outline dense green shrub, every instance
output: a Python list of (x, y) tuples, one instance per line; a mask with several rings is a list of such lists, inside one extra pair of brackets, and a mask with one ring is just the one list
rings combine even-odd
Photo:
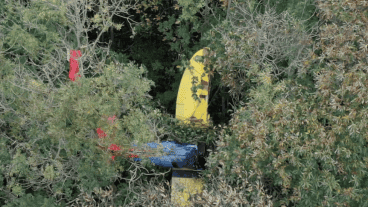
[[(3, 151), (9, 151), (12, 157), (12, 167), (3, 172), (9, 180), (13, 176), (26, 177), (31, 186), (45, 186), (36, 180), (44, 177), (50, 185), (70, 179), (70, 176), (88, 191), (96, 187), (105, 186), (111, 183), (111, 178), (118, 176), (116, 169), (121, 171), (130, 165), (119, 166), (119, 164), (109, 165), (107, 161), (111, 158), (107, 153), (95, 148), (97, 144), (107, 147), (113, 144), (129, 147), (133, 140), (141, 143), (145, 143), (156, 140), (145, 120), (150, 116), (154, 117), (156, 112), (152, 110), (148, 116), (137, 107), (146, 101), (145, 95), (150, 83), (136, 78), (143, 72), (143, 68), (136, 68), (131, 64), (116, 69), (112, 64), (106, 66), (104, 75), (97, 78), (83, 79), (76, 80), (81, 84), (70, 82), (67, 86), (63, 86), (56, 92), (51, 92), (52, 101), (43, 98), (41, 93), (28, 94), (23, 98), (17, 99), (13, 104), (17, 106), (17, 114), (25, 113), (20, 117), (13, 116), (13, 122), (9, 123), (10, 133), (2, 135), (3, 143)], [(107, 120), (101, 119), (104, 114), (116, 114), (118, 118), (114, 126), (108, 125)], [(28, 83), (24, 87), (41, 92), (45, 85), (32, 85), (31, 79), (26, 78)], [(102, 140), (97, 138), (96, 127), (104, 128), (109, 136)], [(21, 92), (18, 86), (11, 86), (3, 81), (2, 88), (10, 87), (9, 90), (2, 90), (9, 96), (11, 90)], [(9, 120), (10, 110), (1, 115), (2, 120)], [(16, 183), (8, 183), (7, 188), (17, 187)], [(12, 142), (19, 143), (20, 148), (11, 147)], [(55, 191), (65, 192), (66, 188), (55, 189)], [(26, 136), (18, 136), (23, 130)], [(26, 106), (38, 106), (30, 108)], [(15, 135), (12, 139), (11, 134)], [(45, 174), (46, 170), (49, 174)]]
[(214, 128), (211, 124), (210, 126), (201, 128), (194, 125), (194, 123), (187, 125), (181, 124), (181, 121), (176, 119), (176, 118), (171, 117), (173, 116), (168, 114), (163, 114), (161, 118), (159, 119), (162, 119), (162, 125), (165, 126), (165, 133), (167, 133), (166, 139), (165, 137), (162, 141), (170, 140), (174, 140), (181, 143), (190, 143), (205, 142), (208, 144), (212, 142), (214, 138), (215, 132)]
[[(88, 6), (75, 1), (70, 2), (58, 1), (33, 1), (28, 6), (10, 0), (6, 5), (1, 4), (2, 15), (0, 25), (0, 35), (5, 42), (1, 41), (0, 100), (0, 160), (1, 194), (0, 205), (5, 206), (79, 205), (89, 203), (108, 205), (122, 205), (135, 198), (132, 185), (136, 180), (132, 171), (140, 172), (144, 168), (155, 169), (145, 157), (142, 163), (136, 163), (131, 159), (127, 159), (125, 155), (132, 143), (141, 144), (157, 140), (157, 134), (163, 131), (150, 123), (159, 117), (160, 112), (148, 107), (151, 97), (147, 94), (154, 84), (142, 75), (147, 71), (145, 67), (139, 67), (117, 54), (110, 54), (110, 60), (106, 61), (109, 49), (96, 47), (96, 44), (87, 42), (82, 30), (86, 29), (83, 21), (77, 21), (81, 17), (76, 10), (70, 9), (72, 5), (85, 11)], [(82, 77), (73, 82), (68, 78), (69, 61), (64, 58), (69, 49), (81, 48), (83, 56), (79, 60), (80, 65), (79, 73)], [(118, 157), (113, 161), (111, 151), (98, 149), (96, 144), (106, 148), (112, 144), (124, 146)], [(96, 128), (102, 128), (108, 136), (100, 139), (96, 132)], [(109, 22), (95, 17), (92, 21), (101, 23), (103, 28)], [(107, 117), (116, 115), (114, 123), (110, 124)], [(118, 184), (118, 188), (112, 184), (119, 180), (132, 179)], [(111, 186), (116, 189), (102, 192)], [(77, 33), (70, 33), (73, 28)], [(106, 199), (106, 192), (111, 194)]]
[[(67, 23), (64, 13), (47, 8), (47, 3), (36, 0), (34, 6), (21, 12), (14, 8), (0, 6), (0, 11), (5, 11), (6, 20), (0, 23), (0, 36), (4, 36), (8, 43), (1, 42), (1, 46), (11, 51), (0, 55), (2, 65), (0, 85), (1, 98), (0, 173), (0, 204), (6, 206), (46, 206), (97, 205), (131, 206), (144, 205), (169, 206), (169, 185), (163, 186), (163, 180), (156, 177), (146, 182), (149, 173), (156, 172), (165, 176), (166, 171), (150, 164), (146, 158), (140, 164), (118, 155), (112, 162), (110, 153), (96, 148), (97, 144), (107, 147), (111, 144), (124, 145), (126, 153), (132, 142), (139, 144), (167, 140), (189, 143), (200, 141), (215, 143), (218, 147), (207, 160), (208, 169), (201, 174), (206, 181), (204, 193), (192, 198), (198, 205), (207, 206), (219, 205), (282, 206), (367, 206), (367, 163), (365, 98), (367, 81), (364, 60), (367, 50), (366, 36), (367, 14), (361, 1), (349, 1), (334, 4), (317, 2), (320, 16), (326, 19), (318, 40), (313, 42), (312, 49), (304, 50), (311, 42), (309, 38), (301, 35), (304, 30), (295, 20), (280, 21), (271, 11), (261, 15), (249, 16), (246, 23), (232, 19), (242, 17), (240, 4), (230, 5), (230, 19), (216, 28), (223, 36), (215, 36), (215, 30), (208, 32), (207, 40), (211, 40), (210, 61), (204, 60), (211, 70), (221, 73), (224, 85), (232, 86), (232, 96), (240, 95), (237, 108), (230, 123), (218, 130), (212, 126), (206, 129), (198, 129), (193, 126), (182, 126), (173, 118), (157, 110), (147, 94), (153, 84), (141, 76), (145, 69), (126, 62), (122, 63), (95, 59), (95, 49), (106, 57), (106, 52), (87, 46), (85, 52), (90, 63), (81, 68), (82, 77), (75, 82), (70, 82), (65, 74), (59, 79), (57, 71), (64, 71), (66, 65), (57, 54), (62, 53), (60, 48), (55, 47), (61, 40), (52, 24), (57, 22), (65, 28), (75, 26), (78, 31), (84, 27)], [(294, 41), (291, 45), (275, 41), (267, 45), (267, 37), (282, 36), (290, 33), (290, 38), (299, 37), (302, 41)], [(87, 42), (85, 38), (77, 41), (67, 37), (68, 47), (80, 47)], [(95, 129), (102, 127), (109, 136), (105, 139), (98, 139)], [(108, 22), (103, 14), (103, 19), (97, 17), (93, 20), (106, 30)], [(117, 118), (114, 125), (108, 124), (106, 117), (115, 114)], [(113, 59), (121, 61), (126, 58), (112, 54)], [(284, 31), (277, 33), (276, 27), (284, 27)], [(56, 6), (67, 7), (55, 1)], [(30, 25), (41, 29), (35, 31)], [(31, 65), (32, 60), (40, 66)], [(317, 49), (321, 52), (316, 59)], [(37, 55), (42, 51), (46, 56)]]
[[(366, 125), (365, 92), (367, 85), (365, 69), (367, 66), (363, 59), (366, 55), (365, 31), (367, 23), (367, 14), (364, 10), (368, 5), (362, 5), (360, 1), (348, 1), (337, 3), (317, 1), (318, 16), (323, 17), (326, 24), (320, 27), (321, 31), (317, 41), (313, 42), (313, 48), (306, 55), (300, 66), (283, 70), (288, 74), (281, 79), (276, 78), (273, 65), (249, 64), (250, 68), (238, 68), (230, 67), (241, 61), (236, 54), (248, 54), (236, 52), (240, 47), (242, 51), (247, 51), (236, 41), (240, 39), (228, 40), (229, 49), (227, 52), (232, 60), (225, 64), (218, 60), (217, 67), (228, 66), (221, 68), (224, 72), (231, 71), (223, 78), (234, 87), (235, 94), (244, 93), (248, 98), (246, 105), (237, 111), (228, 125), (233, 134), (224, 133), (220, 138), (219, 151), (209, 160), (214, 170), (219, 162), (222, 166), (223, 176), (233, 181), (239, 175), (246, 175), (248, 171), (258, 174), (267, 194), (272, 196), (273, 206), (368, 206), (367, 197), (367, 170), (368, 163), (366, 139)], [(242, 81), (253, 80), (257, 84), (248, 90), (243, 90)], [(238, 71), (244, 74), (244, 79), (235, 80), (234, 71)], [(234, 166), (242, 168), (245, 172), (233, 170)], [(313, 52), (322, 49), (320, 58)], [(259, 178), (254, 177), (248, 182), (258, 182)], [(269, 24), (261, 20), (259, 26)], [(254, 46), (260, 46), (260, 42), (255, 41)], [(236, 37), (234, 29), (230, 34)], [(249, 39), (239, 34), (239, 38)]]

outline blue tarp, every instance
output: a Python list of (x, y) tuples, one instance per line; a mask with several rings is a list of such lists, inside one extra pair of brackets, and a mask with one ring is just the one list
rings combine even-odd
[[(170, 154), (160, 157), (149, 157), (149, 158), (153, 164), (164, 167), (173, 168), (194, 168), (194, 163), (196, 160), (199, 153), (197, 145), (190, 144), (186, 144), (184, 143), (180, 144), (174, 141), (165, 141), (161, 142), (164, 148), (163, 151)], [(153, 142), (151, 143), (147, 143), (146, 145), (151, 148), (157, 148), (158, 144)], [(134, 158), (135, 161), (141, 161), (141, 158)], [(177, 164), (177, 166), (173, 166), (173, 164)], [(203, 170), (201, 167), (200, 169), (196, 169), (199, 170)], [(134, 145), (132, 146), (136, 146), (138, 145)]]

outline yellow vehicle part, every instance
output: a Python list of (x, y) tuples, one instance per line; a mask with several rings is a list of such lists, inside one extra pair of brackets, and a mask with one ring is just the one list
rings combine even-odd
[(172, 180), (172, 185), (171, 192), (172, 203), (174, 203), (179, 206), (190, 206), (190, 201), (188, 201), (190, 195), (194, 195), (203, 191), (203, 186), (204, 182), (202, 179), (196, 178), (185, 178), (173, 177)]
[[(178, 93), (176, 105), (176, 118), (184, 123), (184, 124), (195, 123), (196, 126), (207, 126), (210, 118), (207, 112), (208, 104), (209, 90), (209, 81), (210, 79), (208, 75), (204, 70), (204, 66), (202, 63), (194, 61), (196, 56), (203, 56), (203, 48), (202, 50), (197, 51), (190, 60), (190, 65), (195, 69), (191, 70), (188, 68), (185, 69), (179, 88)], [(200, 101), (196, 101), (192, 96), (192, 78), (197, 76), (198, 80), (194, 86), (203, 85), (203, 89), (198, 89), (196, 94), (200, 99)], [(201, 77), (203, 73), (205, 73), (204, 77)]]
[[(179, 87), (176, 105), (176, 119), (182, 121), (181, 124), (195, 123), (195, 126), (202, 127), (207, 127), (209, 124), (210, 117), (207, 111), (210, 86), (209, 88), (210, 79), (209, 75), (204, 70), (204, 66), (202, 63), (194, 61), (196, 56), (203, 56), (204, 49), (197, 51), (190, 60), (190, 65), (193, 69), (186, 68), (185, 70)], [(192, 195), (200, 193), (203, 191), (203, 180), (198, 178), (172, 177), (171, 200), (172, 203), (178, 206), (190, 206), (190, 202), (188, 201), (190, 194)], [(198, 80), (195, 86), (202, 85), (204, 89), (198, 89), (196, 94), (201, 101), (195, 100), (192, 96), (192, 78), (197, 76)], [(201, 76), (205, 73), (204, 78)], [(206, 49), (210, 49), (207, 46)]]

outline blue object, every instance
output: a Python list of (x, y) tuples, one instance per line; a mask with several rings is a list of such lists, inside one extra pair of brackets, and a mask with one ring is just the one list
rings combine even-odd
[[(164, 148), (163, 151), (168, 153), (170, 154), (166, 156), (156, 157), (149, 157), (149, 158), (153, 164), (164, 167), (173, 168), (186, 168), (195, 169), (195, 168), (194, 164), (196, 160), (199, 153), (197, 145), (190, 144), (186, 144), (184, 143), (180, 144), (174, 141), (165, 141), (161, 142)], [(158, 144), (153, 142), (151, 143), (147, 143), (148, 147), (155, 148), (157, 148)], [(134, 161), (140, 161), (143, 159), (139, 158), (134, 158)], [(199, 170), (203, 170), (201, 167), (200, 169), (196, 169)], [(136, 146), (138, 145), (134, 145), (132, 146)]]

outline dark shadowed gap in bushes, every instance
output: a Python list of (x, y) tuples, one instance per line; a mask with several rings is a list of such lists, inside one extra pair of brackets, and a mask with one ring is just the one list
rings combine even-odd
[[(210, 116), (213, 122), (214, 127), (215, 126), (222, 125), (227, 125), (231, 118), (231, 106), (235, 104), (234, 103), (228, 92), (231, 88), (224, 86), (220, 86), (221, 76), (216, 72), (212, 78), (211, 79), (211, 89), (209, 94), (208, 109), (208, 113)], [(222, 98), (224, 98), (226, 103), (225, 104), (225, 111), (222, 111)]]

